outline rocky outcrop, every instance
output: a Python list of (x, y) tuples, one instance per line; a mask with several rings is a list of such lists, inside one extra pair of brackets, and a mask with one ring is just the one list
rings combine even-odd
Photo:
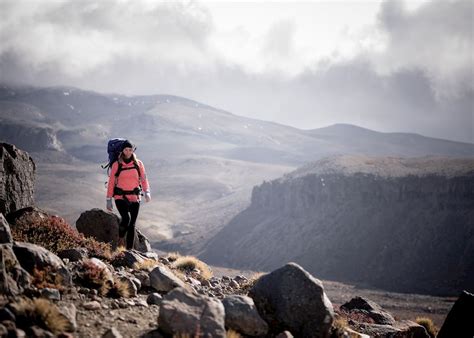
[(463, 291), (451, 309), (437, 336), (438, 338), (461, 337), (474, 337), (474, 328), (472, 324), (474, 309), (474, 294), (464, 291)]
[(7, 214), (11, 212), (24, 207), (33, 205), (34, 201), (34, 195), (35, 173), (36, 168), (33, 159), (25, 152), (17, 148), (13, 145), (5, 143), (0, 143), (0, 213)]
[(349, 312), (360, 312), (366, 315), (373, 320), (376, 324), (391, 325), (395, 324), (395, 320), (391, 314), (385, 311), (377, 304), (369, 300), (365, 299), (361, 297), (355, 297), (345, 304), (341, 305), (340, 309)]
[[(111, 212), (107, 212), (101, 209), (95, 208), (90, 210), (89, 210), (82, 213), (76, 223), (77, 230), (88, 237), (93, 237), (101, 242), (111, 243), (113, 247), (117, 247), (119, 238), (119, 231), (118, 231), (120, 220), (118, 216)], [(136, 229), (134, 249), (141, 252), (147, 252), (151, 251), (151, 246), (147, 238), (137, 229)]]
[(332, 305), (324, 292), (321, 282), (312, 276), (298, 265), (294, 263), (289, 263), (284, 266), (260, 278), (249, 292), (249, 295), (254, 301), (259, 313), (275, 333), (287, 330), (298, 337), (328, 337), (330, 328), (334, 317), (334, 313)]
[(357, 157), (342, 156), (322, 160), (302, 168), (280, 179), (265, 183), (253, 189), (251, 206), (239, 214), (210, 241), (200, 258), (212, 264), (260, 270), (271, 270), (288, 261), (294, 261), (324, 279), (366, 283), (390, 290), (423, 293), (456, 294), (474, 280), (474, 186), (474, 160), (429, 158), (413, 159)]
[(0, 213), (0, 243), (12, 243), (13, 241), (13, 239), (11, 233), (10, 227), (8, 223), (2, 213)]

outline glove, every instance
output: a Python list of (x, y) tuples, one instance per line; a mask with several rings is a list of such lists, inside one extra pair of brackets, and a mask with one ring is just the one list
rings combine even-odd
[(146, 193), (145, 191), (145, 198), (146, 202), (150, 202), (151, 200), (151, 194), (148, 190)]
[(106, 206), (107, 210), (112, 211), (113, 209), (112, 198), (107, 198), (106, 201)]

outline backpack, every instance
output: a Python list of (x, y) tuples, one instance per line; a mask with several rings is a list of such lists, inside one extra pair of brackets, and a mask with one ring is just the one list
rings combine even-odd
[(118, 158), (122, 149), (122, 146), (126, 139), (119, 138), (109, 139), (107, 146), (108, 158), (108, 163), (105, 165), (101, 165), (102, 169), (106, 169), (107, 167), (107, 173), (108, 173), (113, 163), (118, 160)]

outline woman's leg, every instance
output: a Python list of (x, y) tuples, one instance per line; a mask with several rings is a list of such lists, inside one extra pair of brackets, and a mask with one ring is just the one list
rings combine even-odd
[(130, 221), (128, 225), (127, 232), (127, 244), (126, 248), (129, 249), (133, 249), (134, 244), (135, 232), (135, 225), (139, 210), (140, 204), (137, 202), (132, 202), (129, 207), (130, 215)]
[(128, 202), (124, 200), (117, 199), (115, 202), (117, 209), (119, 212), (121, 216), (121, 221), (119, 225), (119, 241), (124, 238), (124, 237), (126, 233), (130, 222), (129, 209)]

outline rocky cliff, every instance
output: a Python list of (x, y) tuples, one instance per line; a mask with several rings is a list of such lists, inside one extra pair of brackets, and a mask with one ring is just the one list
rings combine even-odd
[(300, 169), (280, 179), (265, 183), (253, 189), (251, 205), (237, 216), (211, 240), (201, 257), (212, 263), (264, 270), (271, 269), (289, 260), (296, 261), (322, 278), (362, 283), (387, 289), (408, 292), (451, 294), (474, 284), (474, 160), (426, 158), (416, 159), (354, 157), (342, 156), (324, 159)]
[(0, 213), (6, 214), (25, 207), (33, 205), (34, 201), (35, 164), (29, 154), (17, 148), (13, 145), (5, 143), (0, 143)]

